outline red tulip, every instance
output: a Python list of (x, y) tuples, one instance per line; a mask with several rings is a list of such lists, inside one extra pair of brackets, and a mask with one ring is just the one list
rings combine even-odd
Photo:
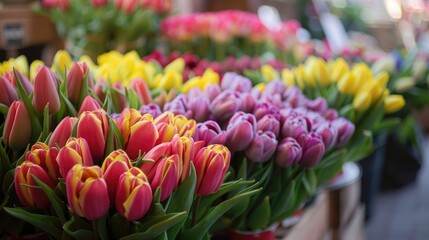
[(181, 173), (181, 167), (179, 157), (177, 154), (168, 157), (164, 157), (157, 166), (155, 175), (151, 183), (151, 187), (154, 192), (158, 187), (161, 187), (161, 195), (160, 200), (163, 201), (168, 198), (171, 194), (177, 187), (180, 179)]
[(57, 146), (61, 148), (61, 147), (65, 146), (65, 145), (67, 141), (71, 136), (73, 128), (77, 121), (77, 118), (73, 117), (69, 117), (67, 116), (59, 123), (53, 132), (49, 140), (49, 144), (47, 144), (51, 147), (55, 147)]
[(106, 141), (108, 133), (108, 121), (106, 113), (103, 109), (90, 112), (85, 112), (80, 116), (77, 128), (77, 137), (85, 139), (88, 143), (92, 157), (95, 161), (99, 161), (103, 159)]
[(106, 182), (103, 178), (102, 172), (100, 166), (83, 166), (80, 164), (76, 164), (69, 172), (66, 179), (66, 185), (67, 199), (70, 207), (75, 214), (81, 217), (85, 217), (89, 220), (96, 220), (100, 218), (108, 212), (110, 204)]
[(6, 105), (6, 106), (10, 106), (11, 105), (13, 101), (18, 100), (18, 96), (13, 86), (5, 77), (1, 76), (0, 77), (0, 103)]
[(134, 167), (129, 170), (121, 175), (118, 182), (118, 186), (116, 194), (116, 207), (117, 211), (129, 221), (134, 221), (140, 219), (147, 213), (151, 206), (153, 197), (151, 188), (146, 176), (139, 168)]
[(53, 147), (47, 147), (49, 146), (42, 142), (37, 142), (32, 146), (31, 150), (27, 152), (25, 156), (25, 160), (31, 162), (40, 166), (45, 170), (54, 182), (56, 182), (60, 176), (59, 166), (56, 160), (58, 153), (57, 148)]
[(148, 104), (152, 102), (151, 94), (148, 87), (146, 83), (143, 79), (135, 79), (131, 81), (130, 86), (136, 93), (143, 105), (144, 105)]
[(140, 165), (140, 169), (146, 174), (150, 182), (153, 180), (158, 165), (165, 156), (170, 156), (172, 153), (172, 143), (170, 142), (166, 142), (158, 145), (151, 149), (144, 157), (144, 159), (151, 160), (153, 161), (144, 162)]
[(69, 171), (73, 166), (77, 164), (81, 164), (85, 166), (89, 166), (93, 165), (93, 161), (91, 155), (89, 147), (86, 140), (82, 138), (70, 138), (65, 145), (59, 152), (56, 160), (59, 166), (61, 175), (65, 179)]
[(98, 102), (95, 99), (88, 95), (88, 96), (85, 97), (84, 101), (83, 101), (78, 113), (77, 116), (80, 116), (83, 112), (88, 111), (92, 111), (102, 109), (102, 108)]
[(110, 201), (114, 202), (119, 179), (121, 175), (129, 170), (132, 166), (129, 158), (127, 154), (122, 150), (117, 150), (110, 153), (105, 159), (102, 165), (102, 170), (108, 189)]
[(31, 137), (31, 132), (32, 128), (29, 114), (22, 101), (14, 101), (10, 106), (7, 114), (3, 131), (3, 138), (7, 143), (9, 147), (15, 150), (20, 150), (26, 147), (30, 141)]
[(91, 86), (92, 82), (91, 76), (88, 70), (86, 63), (82, 62), (83, 63), (75, 62), (72, 66), (70, 70), (67, 75), (66, 82), (68, 97), (72, 103), (77, 104), (79, 103), (81, 92), (82, 92), (85, 75), (88, 74), (88, 86)]
[(40, 113), (43, 113), (45, 106), (49, 103), (49, 113), (56, 113), (60, 108), (60, 103), (59, 96), (57, 90), (56, 83), (49, 69), (45, 66), (40, 68), (35, 77), (34, 82), (34, 94), (32, 103), (36, 111)]

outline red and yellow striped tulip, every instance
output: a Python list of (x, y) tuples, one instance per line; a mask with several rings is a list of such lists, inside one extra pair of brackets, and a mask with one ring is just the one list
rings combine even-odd
[(115, 197), (116, 191), (118, 184), (119, 179), (122, 174), (126, 172), (132, 167), (131, 162), (127, 154), (122, 150), (115, 150), (108, 155), (105, 159), (102, 165), (102, 170), (108, 189), (110, 201), (113, 202), (115, 201)]
[(85, 166), (89, 166), (93, 165), (93, 161), (87, 141), (83, 138), (69, 138), (64, 147), (60, 150), (56, 159), (60, 170), (61, 176), (65, 179), (70, 169), (77, 164), (81, 164)]

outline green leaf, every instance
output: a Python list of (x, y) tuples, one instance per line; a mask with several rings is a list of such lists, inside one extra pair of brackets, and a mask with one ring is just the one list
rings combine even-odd
[(292, 206), (293, 201), (294, 201), (295, 188), (296, 182), (295, 184), (295, 179), (291, 181), (290, 181), (286, 188), (281, 191), (279, 195), (274, 199), (271, 205), (272, 212), (272, 216), (271, 217), (270, 222), (274, 223), (275, 222), (280, 221), (287, 217), (288, 216), (285, 216), (290, 210)]
[(110, 117), (109, 119), (109, 128), (107, 140), (106, 144), (105, 153), (104, 155), (106, 156), (115, 150), (114, 143), (114, 138), (113, 129), (110, 127), (113, 126), (115, 124), (113, 120)]
[(4, 208), (5, 211), (12, 216), (27, 222), (31, 224), (45, 232), (51, 235), (56, 239), (60, 239), (62, 234), (61, 225), (59, 219), (56, 217), (45, 215), (31, 213), (23, 209), (19, 208)]
[(84, 240), (91, 240), (95, 237), (91, 229), (91, 226), (84, 220), (76, 216), (73, 216), (70, 220), (63, 225), (63, 229), (65, 233), (66, 233), (70, 236), (75, 239)]
[(269, 196), (265, 196), (261, 204), (255, 207), (257, 208), (252, 209), (247, 219), (246, 218), (247, 224), (251, 230), (256, 230), (265, 228), (269, 226), (270, 222), (271, 211), (270, 202), (270, 198)]
[(48, 136), (50, 132), (49, 126), (50, 122), (49, 108), (49, 104), (47, 104), (44, 109), (43, 118), (43, 123), (42, 138), (41, 140), (43, 143)]
[(183, 222), (179, 223), (167, 231), (168, 239), (175, 239), (177, 234), (180, 230), (185, 222), (186, 218), (188, 215), (192, 206), (195, 191), (196, 183), (196, 175), (195, 168), (192, 162), (191, 163), (189, 176), (185, 180), (170, 197), (170, 203), (167, 209), (167, 213), (181, 212), (182, 211), (186, 212), (186, 216)]
[(124, 141), (121, 133), (118, 127), (114, 122), (113, 120), (113, 124), (110, 124), (110, 129), (113, 130), (114, 135), (116, 140), (117, 140), (116, 142), (118, 150), (119, 149), (124, 149)]
[(0, 178), (0, 186), (1, 186), (4, 180), (4, 177), (6, 174), (11, 168), (11, 164), (8, 156), (7, 155), (2, 143), (1, 144), (1, 139), (0, 141)]
[(99, 236), (101, 240), (108, 240), (110, 239), (109, 236), (107, 229), (107, 215), (106, 213), (103, 217), (97, 220), (96, 221), (96, 225), (98, 233), (98, 237)]
[(9, 107), (5, 105), (0, 103), (0, 112), (5, 118), (7, 114), (7, 113), (9, 109)]
[(5, 195), (8, 195), (5, 193), (10, 192), (10, 190), (14, 185), (14, 173), (15, 169), (12, 169), (5, 173), (2, 184), (2, 190)]
[(89, 72), (91, 71), (87, 71), (84, 77), (82, 85), (82, 88), (80, 92), (79, 99), (79, 107), (82, 104), (86, 96), (88, 96), (88, 82)]
[(221, 217), (230, 209), (235, 205), (239, 203), (246, 198), (258, 193), (262, 189), (255, 189), (257, 190), (246, 191), (239, 194), (235, 196), (220, 203), (211, 209), (208, 214), (205, 215), (204, 218), (200, 219), (197, 224), (193, 227), (182, 232), (179, 237), (181, 239), (188, 239), (199, 240), (203, 238), (213, 224)]
[(135, 91), (131, 89), (127, 90), (128, 89), (125, 89), (125, 93), (127, 101), (128, 107), (135, 109), (139, 109), (142, 104), (141, 103)]
[(36, 183), (39, 185), (50, 201), (60, 221), (62, 226), (66, 221), (66, 219), (64, 213), (66, 206), (62, 200), (56, 195), (53, 189), (52, 189), (34, 175), (31, 175)]
[(174, 213), (166, 214), (166, 215), (155, 218), (151, 221), (145, 224), (150, 225), (148, 229), (143, 232), (132, 234), (128, 236), (121, 238), (121, 240), (133, 240), (148, 239), (152, 239), (162, 234), (169, 229), (175, 225), (183, 221), (186, 217), (187, 213), (185, 212), (182, 212), (178, 213)]
[(23, 87), (20, 78), (19, 80), (19, 75), (17, 74), (15, 69), (14, 68), (14, 73), (16, 81), (17, 89), (18, 94), (23, 102), (29, 114), (31, 122), (32, 128), (32, 141), (35, 141), (41, 133), (42, 129), (41, 125), (38, 119), (37, 114), (34, 109), (33, 107), (29, 96)]
[(77, 112), (75, 108), (68, 98), (62, 93), (60, 91), (60, 97), (61, 99), (65, 104), (67, 110), (70, 114), (72, 116), (76, 116), (77, 114)]

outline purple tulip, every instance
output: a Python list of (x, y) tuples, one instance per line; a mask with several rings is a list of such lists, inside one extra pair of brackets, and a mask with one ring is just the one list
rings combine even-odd
[(209, 98), (210, 102), (214, 100), (220, 93), (221, 95), (222, 90), (220, 86), (216, 84), (212, 84), (206, 87), (204, 94)]
[(326, 149), (329, 149), (335, 146), (337, 142), (338, 129), (332, 126), (331, 125), (329, 122), (323, 122), (325, 123), (317, 124), (317, 126), (315, 128), (315, 132), (322, 137), (322, 139)]
[(9, 107), (15, 100), (18, 100), (18, 95), (15, 90), (13, 86), (5, 77), (1, 76), (0, 77), (0, 104), (3, 104)]
[(164, 109), (163, 107), (164, 112), (167, 111), (171, 112), (175, 115), (183, 115), (187, 117), (191, 114), (190, 111), (187, 110), (188, 100), (187, 96), (186, 96), (182, 94), (178, 96), (174, 99), (174, 100), (165, 104)]
[(317, 134), (313, 132), (314, 133), (306, 134), (302, 134), (298, 139), (298, 141), (301, 146), (303, 150), (302, 156), (300, 161), (299, 162), (300, 165), (305, 168), (310, 168), (318, 164), (322, 158), (325, 152), (325, 147), (322, 138)]
[(292, 86), (287, 88), (283, 95), (284, 100), (289, 103), (293, 108), (302, 106), (305, 102), (305, 98), (302, 93), (300, 89), (294, 86)]
[(263, 131), (261, 132), (269, 131), (273, 132), (276, 136), (278, 136), (280, 131), (280, 123), (278, 119), (277, 119), (272, 115), (264, 115), (257, 123), (257, 131)]
[(188, 99), (191, 99), (196, 97), (200, 97), (201, 95), (205, 95), (204, 94), (200, 88), (192, 88), (187, 94)]
[(326, 119), (332, 121), (338, 118), (338, 113), (336, 109), (328, 108), (324, 115), (324, 116)]
[(311, 128), (311, 123), (306, 117), (302, 116), (298, 116), (296, 117), (291, 117), (286, 119), (282, 127), (282, 136), (283, 138), (290, 137), (297, 139), (302, 135), (305, 135), (310, 132)]
[(272, 115), (278, 120), (280, 120), (281, 116), (278, 107), (274, 106), (272, 103), (268, 102), (260, 102), (255, 105), (253, 112), (253, 113), (258, 121), (260, 119), (264, 116), (267, 115)]
[(205, 142), (205, 146), (213, 144), (225, 144), (227, 135), (226, 136), (226, 132), (221, 129), (217, 122), (213, 121), (205, 121), (207, 122), (199, 123), (197, 124), (195, 130), (193, 137), (195, 141), (195, 142), (203, 140)]
[(262, 93), (256, 88), (252, 88), (252, 91), (251, 89), (250, 93), (254, 98), (255, 99), (257, 100), (261, 98)]
[(144, 105), (140, 108), (139, 112), (143, 115), (147, 113), (153, 116), (153, 118), (155, 118), (162, 114), (162, 112), (160, 108), (157, 104), (152, 103), (148, 103), (150, 104)]
[(251, 81), (247, 78), (238, 74), (232, 72), (228, 72), (226, 73), (225, 73), (221, 81), (221, 86), (223, 90), (228, 89), (233, 90), (244, 93), (246, 92), (250, 92), (251, 88), (252, 90), (252, 85)]
[(263, 93), (262, 92), (262, 96), (271, 96), (279, 94), (283, 94), (286, 90), (286, 88), (283, 82), (279, 80), (274, 80), (267, 84), (267, 85)]
[(355, 128), (354, 124), (342, 117), (341, 117), (332, 121), (332, 126), (338, 130), (338, 134), (337, 138), (336, 147), (341, 147), (345, 145), (346, 145), (353, 135)]
[(215, 119), (221, 122), (223, 122), (231, 118), (231, 116), (239, 110), (241, 106), (241, 102), (240, 95), (237, 91), (226, 90), (220, 94), (212, 101), (210, 106), (210, 110)]
[(323, 98), (319, 97), (313, 100), (308, 100), (306, 103), (306, 108), (313, 111), (317, 112), (321, 114), (323, 114), (327, 111), (328, 107), (327, 101)]
[(240, 110), (244, 112), (248, 113), (252, 112), (255, 106), (256, 102), (255, 98), (249, 93), (242, 93), (240, 94), (241, 102), (241, 106)]
[(258, 132), (255, 136), (253, 140), (245, 152), (247, 158), (252, 161), (255, 162), (262, 163), (268, 161), (273, 155), (277, 147), (277, 141), (276, 137), (274, 133), (270, 131), (265, 131), (267, 132)]
[(250, 144), (253, 140), (256, 130), (256, 121), (255, 116), (251, 114), (247, 114), (243, 112), (236, 112), (229, 122), (227, 128), (227, 140), (226, 144), (231, 151), (240, 151), (246, 149)]
[(297, 163), (298, 163), (302, 156), (302, 149), (298, 142), (293, 138), (288, 137), (288, 138), (283, 139), (279, 144), (276, 151), (275, 156), (275, 160), (276, 162), (279, 166), (284, 168), (289, 167)]
[(198, 122), (202, 122), (207, 120), (209, 116), (210, 111), (209, 110), (209, 100), (207, 96), (203, 95), (199, 95), (191, 98), (189, 98), (188, 105), (188, 109), (191, 113), (189, 117), (197, 121)]

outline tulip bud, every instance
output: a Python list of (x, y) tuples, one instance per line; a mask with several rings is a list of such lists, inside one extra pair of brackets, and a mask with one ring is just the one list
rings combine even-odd
[(68, 97), (72, 103), (77, 104), (79, 103), (81, 92), (82, 92), (85, 75), (88, 74), (88, 83), (87, 81), (88, 86), (91, 86), (92, 82), (91, 76), (89, 72), (86, 63), (82, 63), (74, 62), (68, 74), (66, 80), (66, 82)]
[(288, 87), (283, 95), (285, 102), (289, 103), (291, 107), (295, 108), (298, 107), (302, 106), (304, 104), (305, 98), (302, 93), (300, 89), (294, 86), (290, 87)]
[(269, 102), (260, 102), (256, 104), (253, 111), (253, 115), (255, 116), (256, 120), (260, 120), (263, 117), (267, 115), (271, 115), (275, 117), (275, 118), (279, 120), (280, 118), (280, 113), (278, 107), (274, 106), (275, 105)]
[(174, 117), (173, 123), (176, 129), (177, 134), (180, 136), (192, 136), (194, 133), (196, 124), (195, 120), (191, 119), (187, 119), (185, 116), (181, 115), (178, 115)]
[(261, 68), (261, 72), (263, 79), (269, 82), (276, 79), (279, 79), (279, 75), (275, 69), (270, 65), (264, 64)]
[(290, 70), (285, 68), (286, 69), (283, 69), (281, 74), (283, 82), (287, 87), (294, 86), (295, 84), (295, 80), (293, 71)]
[(253, 112), (254, 108), (256, 104), (256, 102), (255, 97), (251, 94), (253, 93), (242, 93), (241, 95), (240, 93), (241, 105), (241, 106), (239, 110), (248, 113)]
[(317, 112), (321, 114), (324, 114), (328, 108), (328, 104), (326, 100), (325, 99), (321, 97), (317, 97), (316, 99), (307, 101), (306, 104), (307, 109)]
[(319, 124), (318, 125), (315, 129), (315, 133), (316, 133), (321, 136), (322, 139), (326, 149), (330, 149), (330, 148), (334, 147), (337, 141), (337, 137), (338, 133), (337, 128), (333, 127), (330, 123), (326, 122)]
[(65, 180), (67, 174), (72, 167), (77, 164), (81, 164), (85, 166), (89, 166), (93, 165), (93, 162), (88, 144), (86, 140), (82, 138), (69, 138), (66, 144), (59, 152), (57, 156), (56, 160), (58, 164), (61, 175)]
[(320, 162), (325, 152), (325, 147), (323, 141), (320, 136), (315, 133), (312, 133), (308, 134), (303, 134), (299, 136), (298, 141), (301, 146), (303, 150), (302, 156), (299, 162), (300, 165), (305, 168), (309, 168), (313, 167)]
[(151, 187), (145, 174), (138, 168), (133, 167), (121, 175), (117, 183), (116, 200), (116, 208), (119, 213), (129, 221), (135, 221), (142, 218), (147, 213), (151, 206), (153, 197)]
[(119, 179), (121, 175), (129, 170), (132, 166), (129, 158), (127, 154), (122, 150), (115, 150), (108, 155), (103, 162), (102, 167), (102, 171), (107, 185), (109, 196), (110, 202), (114, 202)]
[(154, 121), (155, 126), (158, 132), (158, 138), (155, 143), (155, 146), (158, 145), (163, 142), (170, 142), (177, 133), (177, 129), (174, 124), (174, 115), (170, 112), (164, 112), (164, 113), (157, 117)]
[(363, 91), (361, 92), (355, 96), (352, 103), (354, 108), (358, 111), (362, 112), (366, 110), (370, 107), (372, 99), (370, 94), (366, 91)]
[(277, 141), (276, 137), (274, 133), (270, 131), (266, 131), (268, 132), (258, 132), (255, 136), (252, 142), (249, 146), (245, 151), (246, 157), (250, 160), (254, 162), (263, 163), (269, 160), (273, 155), (277, 147)]
[(227, 90), (225, 91), (224, 91), (220, 94), (211, 102), (210, 109), (211, 112), (215, 118), (217, 120), (221, 122), (225, 121), (231, 118), (233, 114), (237, 112), (240, 109), (241, 105), (240, 93), (233, 91)]
[(177, 188), (182, 172), (182, 167), (179, 161), (179, 156), (176, 154), (168, 157), (164, 157), (157, 166), (155, 175), (151, 183), (152, 191), (155, 191), (158, 187), (162, 188), (160, 200), (163, 201), (169, 197), (173, 191)]
[(47, 209), (51, 205), (50, 201), (42, 189), (40, 189), (38, 184), (34, 181), (33, 176), (35, 176), (52, 189), (55, 189), (56, 183), (42, 167), (32, 162), (28, 161), (24, 161), (20, 166), (16, 167), (14, 175), (14, 180), (15, 190), (21, 203), (28, 207), (39, 209)]
[(197, 97), (190, 98), (188, 102), (188, 108), (192, 113), (193, 114), (189, 117), (191, 118), (198, 122), (202, 122), (207, 120), (209, 116), (210, 110), (209, 112), (209, 107), (210, 103), (208, 97), (204, 96), (205, 95), (201, 95)]
[(151, 94), (148, 87), (146, 83), (143, 79), (133, 79), (130, 84), (130, 88), (134, 90), (142, 103), (143, 105), (148, 104), (152, 102)]
[(297, 139), (302, 135), (305, 134), (309, 133), (312, 128), (311, 123), (308, 118), (307, 118), (303, 116), (299, 116), (295, 117), (291, 117), (286, 119), (282, 127), (282, 134), (283, 138), (290, 137)]
[(316, 78), (318, 81), (322, 86), (326, 86), (329, 85), (331, 80), (329, 75), (327, 65), (326, 67), (326, 62), (322, 59), (318, 58), (315, 63), (315, 68), (314, 66), (315, 74)]
[(53, 132), (49, 140), (49, 147), (55, 147), (57, 146), (61, 148), (65, 145), (67, 141), (71, 136), (73, 128), (77, 121), (77, 118), (67, 116), (59, 123)]
[(103, 178), (102, 169), (98, 166), (82, 166), (81, 164), (77, 164), (68, 172), (66, 180), (66, 185), (67, 199), (70, 207), (73, 212), (80, 217), (84, 217), (89, 220), (96, 220), (102, 217), (108, 212), (110, 204), (106, 181)]
[(239, 92), (243, 93), (246, 92), (250, 92), (252, 85), (251, 81), (247, 78), (232, 72), (229, 72), (225, 73), (222, 79), (221, 84), (222, 89), (228, 89)]
[(226, 146), (216, 144), (214, 145), (210, 145), (201, 149), (196, 156), (194, 160), (194, 163), (197, 177), (196, 190), (197, 195), (202, 196), (206, 196), (218, 191), (223, 181), (223, 179), (229, 167), (231, 157), (231, 153)]
[(30, 141), (31, 137), (31, 127), (32, 129), (30, 117), (26, 108), (22, 101), (14, 101), (10, 106), (7, 114), (3, 131), (3, 139), (7, 142), (8, 146), (14, 150), (20, 150), (26, 147)]
[(220, 93), (221, 95), (222, 90), (220, 86), (218, 85), (213, 85), (214, 84), (207, 86), (207, 87), (204, 92), (207, 97), (209, 98), (210, 102), (214, 100)]
[(30, 72), (29, 76), (31, 81), (33, 81), (34, 78), (39, 69), (45, 65), (43, 61), (39, 60), (35, 60), (31, 63), (30, 68)]
[(422, 78), (425, 74), (427, 70), (427, 64), (425, 60), (421, 59), (416, 59), (418, 60), (415, 60), (412, 66), (412, 75), (417, 79), (418, 79)]
[(282, 82), (283, 81), (278, 80), (274, 80), (267, 84), (262, 95), (265, 96), (273, 96), (279, 94), (281, 95), (282, 94), (286, 91), (286, 87), (285, 86)]
[(302, 156), (302, 149), (298, 142), (293, 138), (289, 137), (287, 137), (282, 140), (278, 145), (275, 155), (275, 160), (277, 164), (281, 167), (286, 168), (298, 163)]
[(226, 130), (227, 134), (227, 140), (226, 144), (231, 150), (236, 151), (241, 151), (247, 148), (253, 140), (256, 130), (256, 120), (254, 115), (241, 112), (236, 112), (229, 122)]
[(40, 68), (35, 77), (34, 84), (34, 88), (33, 105), (36, 111), (40, 113), (43, 113), (45, 106), (49, 103), (49, 113), (56, 113), (60, 108), (60, 102), (59, 97), (56, 86), (55, 81), (50, 71), (47, 67)]
[(172, 155), (172, 143), (170, 142), (165, 142), (158, 145), (157, 145), (148, 152), (144, 157), (144, 159), (150, 160), (152, 161), (148, 161), (144, 162), (139, 166), (142, 171), (146, 174), (150, 182), (152, 182), (153, 178), (154, 178), (157, 167), (157, 166), (164, 157)]
[(108, 3), (108, 0), (91, 0), (92, 6), (95, 6), (93, 7), (98, 8), (104, 6)]
[(404, 77), (397, 79), (394, 84), (394, 90), (399, 93), (403, 93), (408, 91), (410, 89), (414, 87), (416, 83), (414, 78), (412, 77)]
[(280, 128), (280, 124), (279, 120), (272, 115), (266, 115), (259, 120), (258, 120), (256, 129), (259, 131), (266, 132), (264, 131), (269, 131), (273, 132), (277, 137), (279, 134)]
[(1, 76), (0, 77), (0, 104), (3, 104), (9, 107), (12, 103), (13, 101), (18, 100), (18, 96), (13, 86), (5, 77)]
[[(9, 80), (9, 81), (15, 89), (18, 86), (17, 81), (19, 81), (27, 94), (29, 95), (30, 94), (33, 92), (33, 86), (26, 76), (22, 72), (17, 69), (14, 69), (4, 74), (4, 77)], [(15, 74), (16, 72), (16, 76)]]
[(60, 175), (59, 167), (56, 161), (57, 155), (58, 155), (58, 151), (55, 147), (49, 148), (45, 143), (41, 142), (37, 142), (32, 146), (30, 151), (27, 152), (25, 156), (25, 160), (31, 162), (40, 166), (45, 170), (54, 182), (57, 182)]
[(389, 95), (384, 101), (384, 108), (385, 112), (389, 113), (393, 113), (398, 111), (405, 106), (405, 100), (402, 95)]
[(85, 112), (80, 116), (79, 121), (77, 127), (77, 138), (84, 138), (87, 142), (90, 149), (91, 154), (94, 161), (99, 161), (103, 158), (104, 154), (106, 140), (108, 132), (108, 122), (106, 112), (101, 109), (95, 111), (89, 112)]
[(204, 141), (205, 145), (216, 144), (225, 144), (227, 135), (226, 136), (226, 132), (221, 129), (217, 122), (213, 121), (210, 121), (212, 120), (201, 123), (197, 123), (193, 138), (196, 141)]
[[(179, 158), (179, 161), (182, 165), (182, 173), (180, 179), (181, 182), (183, 182), (189, 174), (190, 168), (190, 163), (194, 158), (197, 152), (197, 145), (191, 137), (179, 137), (175, 139), (173, 139), (172, 146), (172, 154), (177, 154)], [(197, 144), (200, 145), (202, 144)]]
[(80, 116), (83, 112), (88, 111), (92, 111), (102, 109), (102, 108), (98, 102), (95, 99), (88, 95), (88, 96), (85, 97), (84, 101), (83, 101), (78, 113), (77, 116)]
[(353, 73), (347, 73), (337, 82), (337, 86), (338, 90), (340, 93), (349, 94), (354, 94), (357, 90), (359, 83), (356, 79)]
[(325, 119), (328, 120), (332, 121), (338, 118), (338, 113), (336, 109), (328, 108), (324, 115)]
[(54, 70), (55, 71), (61, 75), (59, 76), (65, 76), (65, 74), (66, 70), (71, 68), (73, 62), (68, 52), (64, 50), (58, 50), (53, 59), (52, 67)]
[(103, 79), (98, 79), (100, 80), (96, 81), (94, 88), (94, 91), (100, 101), (103, 102), (105, 101), (106, 94), (106, 90), (108, 86), (107, 82)]
[(155, 118), (162, 114), (162, 112), (158, 105), (157, 105), (153, 103), (149, 103), (148, 105), (144, 105), (140, 108), (139, 112), (142, 114), (149, 114)]
[(137, 6), (138, 1), (134, 0), (115, 0), (115, 6), (119, 9), (128, 14), (132, 13), (136, 8)]
[(395, 58), (391, 55), (390, 55), (377, 60), (372, 66), (372, 70), (374, 73), (389, 72), (393, 72), (395, 68)]
[(355, 130), (355, 127), (353, 123), (352, 123), (348, 120), (342, 117), (341, 117), (332, 121), (331, 126), (337, 129), (338, 134), (337, 136), (336, 147), (341, 147), (348, 143), (348, 142), (351, 138), (352, 137)]
[[(187, 107), (188, 103), (188, 98), (184, 95), (180, 95), (172, 101), (165, 104), (163, 110), (166, 111), (173, 113), (175, 115), (188, 115)], [(189, 111), (189, 115), (191, 114)]]

